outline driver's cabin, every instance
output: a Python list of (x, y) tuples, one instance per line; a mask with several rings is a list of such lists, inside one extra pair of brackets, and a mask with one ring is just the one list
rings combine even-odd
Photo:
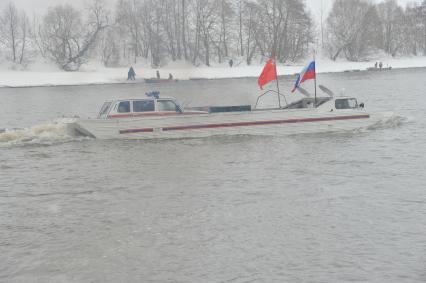
[(98, 118), (103, 119), (120, 118), (124, 118), (142, 116), (159, 115), (157, 116), (166, 115), (174, 115), (179, 114), (183, 112), (181, 106), (172, 98), (152, 98), (148, 98), (136, 99), (123, 99), (107, 101), (104, 103), (98, 115)]

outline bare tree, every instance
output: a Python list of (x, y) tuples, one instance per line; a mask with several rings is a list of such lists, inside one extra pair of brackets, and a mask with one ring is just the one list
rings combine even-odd
[(181, 34), (182, 26), (179, 22), (181, 18), (180, 15), (181, 11), (181, 7), (180, 3), (174, 0), (166, 0), (161, 3), (161, 16), (161, 24), (165, 33), (166, 40), (167, 46), (167, 51), (170, 55), (173, 61), (181, 59), (182, 55), (182, 50), (181, 41), (182, 37)]
[(333, 8), (327, 20), (327, 49), (330, 53), (330, 57), (335, 60), (339, 55), (344, 54), (347, 59), (355, 61), (360, 60), (370, 52), (380, 49), (393, 56), (400, 54), (409, 54), (418, 55), (421, 50), (426, 55), (426, 0), (421, 4), (411, 4), (407, 6), (405, 10), (394, 0), (387, 0), (376, 5), (371, 4), (371, 2), (364, 0), (335, 0)]
[[(237, 2), (229, 0), (117, 0), (113, 22), (110, 26), (109, 15), (102, 0), (92, 0), (87, 10), (78, 10), (69, 5), (57, 5), (50, 8), (40, 22), (34, 17), (33, 29), (28, 30), (28, 20), (12, 22), (13, 29), (7, 29), (5, 12), (1, 18), (3, 24), (1, 28), (1, 45), (9, 47), (12, 60), (25, 62), (23, 53), (29, 46), (36, 46), (43, 57), (52, 59), (64, 70), (77, 70), (89, 58), (97, 56), (107, 66), (116, 66), (122, 62), (137, 61), (139, 57), (151, 60), (151, 65), (155, 67), (166, 63), (168, 59), (175, 60), (183, 59), (192, 61), (195, 65), (202, 63), (209, 66), (212, 61), (219, 62), (234, 56), (245, 56), (245, 60), (249, 65), (256, 56), (262, 58), (275, 54), (281, 62), (299, 59), (305, 55), (312, 40), (311, 19), (302, 0), (241, 0)], [(15, 19), (12, 3), (8, 13), (13, 15), (6, 19)]]
[(2, 16), (0, 20), (1, 21), (0, 32), (0, 39), (3, 45), (10, 50), (10, 56), (12, 61), (17, 62), (18, 55), (18, 51), (19, 47), (18, 48), (19, 18), (18, 11), (15, 5), (11, 1), (3, 11)]
[(405, 13), (403, 31), (404, 29), (404, 45), (403, 49), (405, 54), (419, 55), (425, 47), (426, 43), (424, 37), (426, 36), (424, 27), (426, 27), (426, 23), (424, 24), (422, 13), (422, 6), (412, 5), (414, 6), (407, 7)]
[(5, 8), (2, 12), (2, 14), (0, 17), (0, 44), (7, 50), (9, 55), (6, 57), (13, 62), (22, 65), (26, 63), (27, 48), (29, 44), (29, 36), (28, 38), (29, 28), (28, 19), (24, 11), (18, 11), (14, 4), (11, 1)]
[(219, 1), (218, 5), (219, 9), (218, 11), (220, 20), (220, 34), (219, 45), (220, 53), (227, 57), (229, 56), (229, 49), (228, 44), (229, 46), (228, 40), (229, 42), (228, 36), (230, 33), (229, 29), (230, 29), (234, 15), (234, 11), (229, 0), (217, 0)]
[(360, 60), (373, 45), (376, 41), (377, 35), (380, 32), (377, 13), (375, 6), (362, 0), (335, 0), (332, 10), (327, 20), (327, 30), (328, 34), (327, 43), (327, 48), (332, 59), (336, 60), (339, 55), (343, 52), (348, 60), (355, 61)]
[(212, 40), (214, 31), (216, 27), (218, 21), (217, 14), (217, 7), (214, 0), (194, 0), (193, 7), (193, 11), (195, 15), (194, 20), (193, 26), (195, 27), (193, 31), (196, 37), (193, 40), (192, 51), (193, 63), (195, 64), (199, 56), (203, 54), (204, 64), (210, 67), (210, 62), (212, 50)]
[(238, 0), (237, 5), (238, 13), (237, 11), (238, 17), (238, 43), (239, 41), (238, 48), (238, 55), (243, 56), (244, 56), (243, 37), (243, 11), (246, 2), (243, 0)]
[[(311, 20), (303, 2), (298, 0), (285, 0), (281, 1), (275, 0), (259, 0), (258, 3), (252, 3), (256, 8), (256, 32), (255, 37), (257, 46), (259, 51), (262, 56), (276, 56), (280, 62), (297, 59), (305, 55), (308, 49), (309, 43), (312, 42)], [(293, 49), (298, 47), (298, 50)]]
[(100, 58), (103, 64), (107, 67), (115, 67), (119, 66), (120, 62), (120, 48), (119, 44), (120, 40), (120, 32), (119, 28), (115, 27), (110, 27), (106, 32), (101, 35), (99, 40), (98, 47), (100, 55)]
[(423, 27), (423, 55), (425, 55), (426, 57), (426, 0), (424, 0), (419, 8), (419, 12), (421, 19), (421, 20)]
[(397, 4), (396, 0), (386, 0), (388, 1), (378, 4), (377, 8), (382, 28), (382, 38), (380, 38), (381, 42), (380, 41), (379, 45), (384, 51), (394, 56), (399, 52), (402, 47), (404, 43), (403, 33), (404, 17), (404, 12), (402, 8)]
[[(253, 57), (255, 53), (257, 45), (256, 44), (256, 37), (257, 33), (256, 22), (257, 24), (256, 17), (256, 11), (258, 11), (258, 7), (251, 3), (246, 3), (244, 9), (247, 16), (244, 22), (244, 25), (246, 37), (246, 47), (245, 45), (246, 53), (245, 51), (246, 57), (246, 64), (251, 65)], [(243, 46), (243, 38), (242, 31), (240, 31), (241, 42), (241, 46)], [(244, 49), (245, 48), (241, 47), (241, 54), (244, 55)]]
[[(142, 18), (140, 14), (141, 7), (140, 3), (136, 0), (118, 0), (116, 7), (116, 22), (122, 29), (125, 32), (129, 35), (131, 48), (133, 52), (134, 62), (137, 63), (137, 57), (139, 56), (141, 47), (140, 45)], [(127, 49), (127, 46), (123, 47)]]
[(182, 46), (185, 60), (188, 60), (189, 56), (188, 57), (188, 52), (186, 30), (186, 25), (187, 9), (186, 2), (185, 0), (181, 0), (181, 18), (182, 34), (181, 32), (182, 40)]
[(21, 64), (21, 66), (24, 62), (26, 52), (28, 37), (29, 22), (28, 18), (25, 13), (26, 12), (21, 12), (19, 25), (20, 33), (20, 38), (21, 44), (20, 49), (19, 64)]
[(73, 71), (78, 70), (85, 61), (90, 48), (95, 45), (96, 40), (100, 32), (107, 27), (107, 19), (104, 14), (103, 9), (99, 1), (95, 0), (90, 8), (90, 15), (86, 23), (84, 22), (80, 11), (69, 5), (58, 5), (50, 8), (44, 19), (41, 29), (41, 37), (42, 47), (48, 56), (54, 60), (61, 68), (67, 71)]
[[(89, 59), (97, 56), (107, 66), (115, 66), (142, 58), (150, 60), (153, 67), (161, 66), (169, 60), (189, 60), (195, 65), (203, 64), (210, 66), (212, 62), (221, 62), (225, 59), (235, 56), (242, 56), (248, 65), (256, 58), (261, 60), (274, 55), (281, 62), (293, 62), (305, 57), (312, 48), (314, 35), (312, 18), (303, 0), (116, 0), (114, 22), (110, 25), (109, 14), (103, 0), (91, 0), (86, 10), (78, 10), (68, 5), (59, 5), (51, 7), (40, 23), (34, 18), (32, 30), (29, 28), (28, 19), (25, 14), (18, 11), (11, 1), (0, 13), (0, 45), (9, 60), (18, 64), (24, 64), (34, 48), (38, 47), (39, 53), (46, 58), (50, 58), (65, 70), (78, 70), (81, 64)], [(353, 61), (363, 60), (370, 53), (381, 49), (393, 56), (400, 54), (426, 54), (426, 0), (419, 4), (410, 4), (404, 9), (394, 0), (389, 0), (376, 4), (369, 0), (335, 0), (331, 11), (325, 22), (325, 30), (321, 27), (321, 41), (333, 60), (341, 56)]]
[[(302, 0), (243, 0), (234, 4), (229, 0), (118, 0), (116, 12), (116, 22), (121, 31), (123, 37), (118, 45), (124, 45), (122, 54), (130, 54), (126, 50), (133, 52), (135, 61), (138, 56), (151, 59), (152, 66), (159, 66), (167, 58), (174, 60), (183, 58), (191, 61), (196, 65), (201, 62), (209, 66), (211, 60), (222, 62), (224, 58), (245, 54), (249, 64), (256, 55), (267, 56), (277, 52), (281, 61), (293, 60), (304, 55), (311, 40), (311, 21)], [(291, 48), (301, 48), (295, 51)]]

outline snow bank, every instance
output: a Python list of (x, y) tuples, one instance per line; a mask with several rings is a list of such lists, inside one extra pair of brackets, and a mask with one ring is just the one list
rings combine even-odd
[[(0, 87), (18, 87), (41, 86), (72, 85), (102, 84), (117, 83), (133, 83), (126, 81), (128, 68), (106, 68), (100, 65), (92, 64), (84, 66), (79, 72), (67, 72), (56, 70), (50, 66), (36, 66), (27, 71), (0, 69)], [(264, 65), (258, 65), (248, 66), (241, 64), (231, 68), (226, 63), (214, 65), (210, 67), (196, 67), (184, 62), (176, 62), (165, 67), (158, 69), (163, 78), (167, 78), (169, 73), (173, 74), (173, 78), (181, 80), (194, 79), (216, 79), (227, 78), (258, 77)], [(355, 62), (339, 61), (335, 62), (325, 59), (319, 59), (317, 62), (317, 73), (340, 72), (355, 70), (364, 70), (373, 66), (375, 61), (371, 62)], [(383, 62), (384, 66), (392, 66), (392, 68), (405, 68), (426, 67), (426, 57), (406, 57), (402, 58), (385, 58), (375, 60)], [(144, 65), (135, 65), (134, 68), (137, 74), (137, 78), (136, 82), (143, 82), (143, 79), (155, 77), (156, 70)], [(278, 66), (278, 71), (279, 75), (292, 75), (301, 71), (303, 64), (289, 66), (285, 65)]]

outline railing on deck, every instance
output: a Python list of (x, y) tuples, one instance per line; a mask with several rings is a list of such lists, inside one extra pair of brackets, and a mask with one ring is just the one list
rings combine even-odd
[(277, 94), (281, 97), (283, 97), (287, 106), (288, 106), (288, 104), (285, 96), (274, 90), (269, 90), (259, 96), (257, 99), (254, 109), (257, 109), (258, 103), (260, 99), (261, 98), (269, 93), (273, 93)]

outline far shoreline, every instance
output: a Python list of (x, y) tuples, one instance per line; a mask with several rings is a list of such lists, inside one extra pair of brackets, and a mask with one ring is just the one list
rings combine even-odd
[[(163, 83), (148, 83), (144, 81), (150, 78), (140, 78), (135, 81), (127, 81), (125, 78), (121, 79), (114, 77), (109, 79), (105, 72), (105, 78), (102, 77), (103, 72), (87, 72), (81, 71), (79, 72), (67, 73), (61, 72), (47, 73), (44, 75), (55, 74), (65, 74), (71, 77), (76, 74), (83, 76), (86, 74), (98, 74), (105, 81), (82, 81), (75, 83), (64, 82), (64, 83), (59, 82), (53, 83), (28, 84), (16, 82), (4, 83), (0, 85), (0, 89), (14, 89), (37, 88), (72, 87), (97, 86), (120, 85), (139, 85), (143, 84), (149, 86), (163, 85)], [(325, 71), (317, 71), (317, 74), (332, 74), (355, 73), (364, 73), (369, 72), (373, 73), (390, 72), (400, 70), (421, 69), (426, 68), (426, 64), (417, 66), (392, 66), (392, 70), (386, 69), (369, 70), (366, 68), (356, 68), (356, 63), (343, 63), (335, 70), (326, 69)], [(255, 75), (253, 72), (250, 74), (239, 76), (232, 76), (226, 77), (222, 76), (216, 77), (210, 77), (206, 76), (182, 78), (177, 78), (175, 82), (166, 82), (164, 83), (172, 84), (181, 82), (196, 81), (229, 80), (244, 79), (257, 78), (258, 74)], [(291, 78), (296, 76), (298, 72), (291, 72), (290, 70), (300, 69), (300, 66), (279, 66), (279, 70), (278, 73), (280, 73), (280, 69), (289, 69), (284, 72), (284, 74), (279, 74), (279, 78)], [(10, 71), (11, 73), (19, 75), (22, 72), (36, 76), (40, 73), (26, 71)], [(209, 70), (214, 71), (220, 71), (224, 68), (211, 67)], [(195, 67), (189, 71), (197, 72), (198, 69)], [(260, 73), (262, 67), (257, 66), (251, 68), (258, 68)], [(237, 67), (232, 69), (232, 71), (240, 69)], [(346, 66), (348, 68), (343, 70), (342, 66)], [(174, 72), (180, 72), (177, 68)], [(162, 70), (167, 73), (167, 69)], [(370, 61), (368, 65), (372, 65)], [(244, 67), (240, 67), (242, 71)], [(362, 64), (366, 65), (364, 61)], [(185, 69), (183, 72), (189, 70)], [(207, 68), (203, 68), (204, 71)], [(124, 69), (118, 69), (121, 71)]]

